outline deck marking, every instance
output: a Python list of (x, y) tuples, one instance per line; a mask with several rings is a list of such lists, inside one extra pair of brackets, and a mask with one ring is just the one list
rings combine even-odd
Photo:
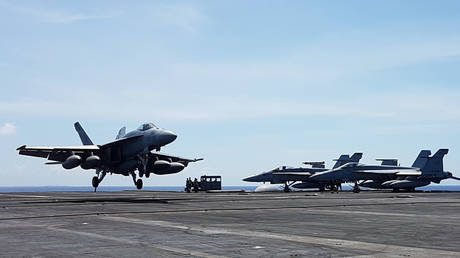
[(17, 197), (26, 198), (30, 197), (35, 198), (56, 198), (51, 196), (37, 195), (21, 194), (3, 194), (3, 192), (0, 196), (3, 197), (3, 196), (12, 197)]
[(93, 233), (60, 228), (52, 226), (47, 226), (46, 228), (53, 231), (61, 232), (66, 233), (75, 234), (87, 237), (100, 239), (113, 241), (126, 244), (147, 246), (171, 252), (178, 253), (182, 255), (201, 257), (214, 258), (223, 258), (227, 256), (214, 255), (207, 253), (179, 248), (162, 245), (154, 244), (148, 244), (144, 242), (141, 242), (119, 237), (114, 237)]
[(451, 219), (456, 220), (460, 219), (460, 216), (450, 216), (436, 215), (424, 214), (402, 213), (392, 213), (380, 212), (362, 211), (352, 210), (354, 211), (348, 210), (335, 210), (317, 209), (315, 210), (305, 210), (306, 212), (316, 214), (339, 214), (337, 213), (346, 214), (359, 214), (368, 215), (389, 216), (411, 217), (424, 218), (432, 218), (437, 219), (437, 220), (441, 218), (444, 219), (448, 218)]
[(175, 222), (151, 220), (145, 220), (132, 218), (112, 216), (102, 216), (99, 218), (119, 222), (139, 224), (144, 225), (177, 229), (181, 230), (196, 231), (209, 234), (223, 234), (250, 237), (263, 238), (286, 241), (326, 246), (337, 248), (343, 248), (358, 249), (372, 252), (373, 254), (377, 253), (392, 254), (409, 255), (413, 257), (437, 257), (441, 256), (446, 257), (460, 257), (460, 252), (448, 251), (437, 249), (422, 248), (382, 244), (358, 241), (328, 238), (315, 237), (260, 231), (237, 229), (223, 228), (205, 227), (197, 225), (187, 225)]

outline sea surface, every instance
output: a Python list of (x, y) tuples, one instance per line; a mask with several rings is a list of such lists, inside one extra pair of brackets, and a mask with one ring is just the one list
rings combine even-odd
[[(17, 186), (11, 186), (6, 187), (0, 187), (0, 193), (17, 192), (66, 192), (70, 191), (77, 192), (83, 192), (94, 191), (94, 188), (90, 186)], [(151, 191), (184, 191), (184, 186), (144, 186), (142, 190)], [(98, 192), (109, 192), (113, 191), (134, 190), (138, 190), (133, 186), (99, 186), (97, 189)], [(225, 190), (238, 190), (253, 191), (258, 186), (223, 186), (222, 189)]]
[[(94, 191), (94, 188), (90, 186), (16, 186), (0, 187), (0, 193), (21, 192), (65, 192), (69, 191), (78, 192), (83, 192)], [(460, 185), (429, 185), (429, 186), (417, 188), (417, 190), (430, 191), (460, 191)], [(145, 186), (142, 190), (153, 191), (184, 191), (184, 186)], [(98, 186), (98, 192), (108, 192), (115, 191), (132, 190), (136, 190), (135, 186)], [(222, 186), (223, 190), (237, 190), (254, 191), (259, 185), (254, 186)], [(350, 190), (352, 186), (348, 185), (343, 185), (343, 190)]]

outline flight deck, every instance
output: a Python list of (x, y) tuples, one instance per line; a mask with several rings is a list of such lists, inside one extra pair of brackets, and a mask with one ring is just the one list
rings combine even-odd
[(159, 192), (145, 191), (122, 191), (118, 192), (62, 192), (0, 193), (0, 257), (66, 257), (70, 256), (117, 257), (181, 257), (185, 256), (208, 257), (433, 257), (460, 257), (460, 192), (423, 193), (425, 192), (401, 193), (366, 191), (356, 194), (349, 192), (334, 193), (324, 192), (258, 193), (235, 192), (209, 193)]

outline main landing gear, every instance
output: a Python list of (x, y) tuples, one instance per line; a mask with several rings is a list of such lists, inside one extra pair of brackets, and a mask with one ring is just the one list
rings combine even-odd
[(355, 181), (355, 184), (353, 188), (353, 192), (355, 193), (359, 193), (360, 192), (360, 188), (357, 181), (356, 183)]
[(141, 190), (143, 186), (143, 182), (142, 179), (137, 179), (136, 181), (136, 176), (135, 172), (131, 172), (131, 175), (133, 179), (133, 181), (135, 185), (138, 190)]
[(291, 190), (289, 187), (287, 182), (285, 182), (284, 191), (285, 192), (290, 192)]
[(102, 181), (106, 175), (106, 171), (103, 170), (101, 174), (101, 171), (99, 170), (96, 171), (96, 177), (95, 175), (92, 179), (92, 185), (94, 188), (94, 192), (96, 192), (97, 188)]

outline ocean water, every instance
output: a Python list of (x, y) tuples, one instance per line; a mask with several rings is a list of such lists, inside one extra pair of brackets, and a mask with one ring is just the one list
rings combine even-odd
[[(0, 187), (0, 193), (23, 192), (62, 192), (66, 191), (81, 192), (90, 192), (94, 190), (94, 188), (90, 186), (16, 186), (10, 187)], [(430, 191), (460, 191), (460, 185), (429, 185), (429, 186), (417, 188), (417, 190)], [(153, 191), (184, 191), (184, 186), (145, 186), (142, 190)], [(108, 192), (115, 191), (132, 190), (136, 190), (135, 186), (98, 186), (98, 192)], [(222, 186), (223, 190), (237, 190), (254, 191), (259, 185), (254, 186)], [(343, 190), (350, 190), (352, 187), (349, 185), (343, 184)]]
[[(0, 187), (0, 193), (23, 192), (65, 192), (69, 191), (76, 192), (90, 192), (94, 191), (94, 188), (90, 186), (17, 186), (11, 186), (6, 187)], [(184, 191), (184, 186), (144, 186), (142, 190), (151, 191)], [(138, 190), (133, 186), (99, 186), (97, 189), (98, 192), (108, 192), (115, 191), (134, 190)], [(253, 191), (258, 186), (223, 186), (222, 189), (225, 190), (238, 190)]]

